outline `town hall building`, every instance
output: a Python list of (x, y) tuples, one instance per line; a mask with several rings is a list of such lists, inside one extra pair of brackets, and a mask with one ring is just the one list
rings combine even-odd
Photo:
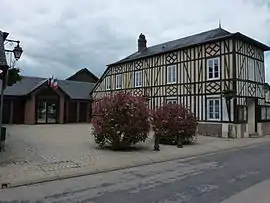
[[(144, 95), (149, 97), (149, 107), (153, 109), (165, 103), (181, 103), (191, 110), (195, 115), (199, 123), (198, 129), (201, 134), (210, 136), (227, 137), (228, 133), (232, 133), (235, 137), (248, 137), (254, 135), (263, 135), (270, 134), (270, 113), (269, 86), (265, 81), (265, 75), (264, 52), (270, 50), (268, 46), (239, 32), (233, 33), (219, 27), (218, 28), (160, 44), (148, 47), (145, 35), (140, 34), (138, 41), (138, 50), (134, 53), (114, 63), (110, 64), (92, 90), (92, 98), (96, 101), (106, 95), (113, 94), (119, 91), (123, 91), (131, 93), (134, 95)], [(224, 96), (224, 92), (233, 92), (232, 98), (228, 101)]]

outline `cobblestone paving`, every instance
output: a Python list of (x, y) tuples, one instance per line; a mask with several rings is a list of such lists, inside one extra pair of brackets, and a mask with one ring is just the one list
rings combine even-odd
[[(65, 132), (72, 128), (78, 128), (76, 125), (71, 126), (67, 125), (65, 130), (59, 131), (59, 127), (52, 129), (48, 126), (13, 126), (9, 126), (11, 133), (8, 133), (5, 151), (0, 153), (0, 181), (6, 179), (19, 177), (25, 175), (30, 175), (34, 172), (37, 173), (48, 173), (56, 171), (77, 168), (88, 165), (93, 160), (93, 155), (97, 153), (95, 149), (87, 150), (83, 149), (80, 153), (80, 144), (74, 142), (73, 149), (57, 146), (56, 142), (54, 147), (53, 139), (49, 140), (47, 136), (46, 139), (42, 139), (42, 131), (44, 134), (44, 130), (48, 129), (49, 133), (55, 131), (57, 138), (55, 139), (62, 139), (61, 145), (65, 145), (65, 141), (73, 141), (65, 139)], [(88, 129), (90, 125), (80, 125), (79, 128), (83, 127), (77, 135), (77, 139), (84, 139), (84, 133), (88, 135), (89, 134)], [(67, 157), (63, 156), (57, 157), (57, 152), (63, 154), (67, 153)], [(41, 134), (39, 134), (39, 128), (41, 128)], [(48, 150), (46, 150), (46, 146), (50, 146)], [(74, 150), (74, 154), (69, 151)], [(72, 144), (67, 142), (67, 145)]]
[[(102, 168), (113, 168), (125, 164), (141, 163), (149, 159), (149, 155), (158, 155), (153, 152), (153, 143), (154, 145), (152, 134), (145, 144), (138, 145), (143, 150), (123, 153), (119, 152), (112, 152), (105, 150), (98, 150), (90, 131), (91, 125), (89, 124), (82, 125), (78, 124), (75, 125), (37, 125), (27, 126), (29, 125), (8, 126), (8, 133), (6, 149), (5, 151), (0, 153), (0, 183), (11, 180), (31, 179), (32, 177), (57, 176), (61, 173), (75, 173), (80, 170), (83, 172)], [(175, 149), (171, 150), (172, 146), (162, 146), (162, 152), (163, 156), (172, 156), (177, 153)], [(209, 143), (218, 139), (216, 138), (204, 138), (200, 141), (201, 145), (205, 142)]]

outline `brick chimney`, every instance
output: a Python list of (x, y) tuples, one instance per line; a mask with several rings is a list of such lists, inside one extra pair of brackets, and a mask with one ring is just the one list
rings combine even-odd
[(142, 32), (139, 36), (138, 43), (138, 52), (139, 52), (147, 48), (147, 46), (146, 43), (147, 45), (147, 40), (146, 39), (144, 34), (143, 36)]

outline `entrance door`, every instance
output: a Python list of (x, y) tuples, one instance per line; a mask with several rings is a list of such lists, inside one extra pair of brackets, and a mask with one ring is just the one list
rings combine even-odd
[(48, 101), (46, 102), (47, 108), (47, 116), (46, 114), (47, 119), (47, 123), (57, 123), (58, 121), (57, 117), (58, 118), (57, 114), (58, 116), (57, 106), (56, 102), (52, 101)]
[(257, 132), (257, 127), (256, 110), (257, 103), (256, 99), (247, 99), (248, 115), (248, 131), (249, 135), (253, 134)]
[(37, 123), (40, 124), (50, 123), (51, 124), (58, 123), (58, 107), (57, 100), (38, 100), (37, 105)]

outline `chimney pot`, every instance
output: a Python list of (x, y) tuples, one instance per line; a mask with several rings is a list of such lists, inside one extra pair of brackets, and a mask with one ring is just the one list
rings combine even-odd
[(147, 41), (145, 37), (146, 36), (141, 33), (139, 36), (138, 43), (138, 50), (139, 52), (147, 48)]

